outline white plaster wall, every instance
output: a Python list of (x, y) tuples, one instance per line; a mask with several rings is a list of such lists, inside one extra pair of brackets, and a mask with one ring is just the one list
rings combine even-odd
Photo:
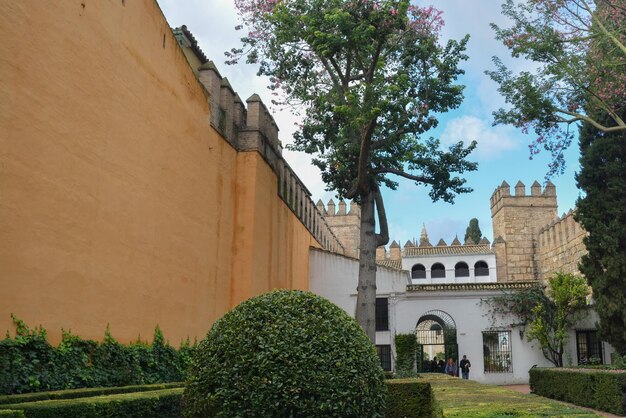
[[(520, 339), (519, 327), (511, 325), (514, 320), (505, 318), (494, 324), (486, 314), (486, 309), (480, 305), (480, 300), (500, 294), (500, 291), (470, 291), (406, 292), (406, 286), (410, 281), (408, 272), (379, 267), (377, 278), (377, 296), (389, 298), (389, 313), (390, 331), (377, 332), (376, 344), (390, 344), (392, 348), (392, 362), (395, 368), (395, 357), (394, 336), (399, 333), (413, 333), (422, 314), (432, 310), (440, 310), (449, 314), (456, 323), (459, 356), (467, 355), (472, 364), (470, 379), (493, 384), (519, 384), (528, 382), (528, 370), (534, 365), (542, 367), (553, 366), (543, 355), (536, 342), (526, 342), (526, 335)], [(346, 311), (350, 316), (354, 317), (356, 302), (356, 291), (358, 279), (358, 260), (320, 250), (311, 249), (310, 256), (309, 285), (311, 291), (328, 299)], [(512, 373), (484, 373), (482, 332), (488, 330), (510, 330), (513, 368)], [(575, 329), (570, 332), (570, 338), (566, 351), (576, 363)], [(576, 325), (576, 329), (592, 329), (597, 318), (589, 315), (586, 320)], [(605, 362), (609, 361), (612, 348), (605, 343)]]
[[(429, 284), (452, 283), (497, 282), (496, 269), (496, 263), (495, 254), (460, 254), (458, 255), (436, 255), (403, 257), (402, 262), (402, 269), (410, 272), (412, 268), (415, 264), (421, 264), (425, 266), (426, 270), (426, 279), (413, 279), (413, 284)], [(436, 263), (442, 263), (446, 270), (446, 278), (431, 278), (430, 267)], [(474, 264), (479, 261), (485, 261), (489, 268), (489, 276), (475, 276), (474, 271)], [(469, 277), (455, 277), (455, 265), (461, 261), (467, 263), (470, 273)]]

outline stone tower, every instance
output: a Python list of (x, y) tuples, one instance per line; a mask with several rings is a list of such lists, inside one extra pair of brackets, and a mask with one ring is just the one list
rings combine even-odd
[(359, 257), (360, 229), (361, 216), (359, 204), (352, 202), (348, 211), (346, 203), (342, 200), (338, 201), (337, 209), (334, 201), (332, 199), (327, 203), (327, 208), (325, 211), (321, 200), (317, 202), (317, 206), (324, 215), (324, 219), (339, 241), (343, 246), (345, 250), (345, 255), (357, 258)]
[(538, 235), (541, 228), (552, 221), (557, 215), (556, 187), (549, 181), (543, 190), (540, 184), (536, 181), (532, 184), (530, 195), (526, 195), (525, 185), (520, 181), (515, 185), (515, 194), (511, 195), (509, 185), (504, 181), (500, 186), (496, 188), (490, 200), (494, 239), (493, 245), (496, 256), (498, 281), (525, 281), (538, 279), (535, 255)]

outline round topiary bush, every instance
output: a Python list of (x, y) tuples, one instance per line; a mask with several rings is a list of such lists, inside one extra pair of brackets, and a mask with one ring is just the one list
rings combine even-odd
[(195, 353), (184, 395), (183, 412), (186, 417), (330, 417), (367, 417), (382, 416), (386, 394), (384, 375), (374, 347), (357, 323), (338, 307), (325, 299), (308, 292), (280, 290), (271, 292), (243, 302), (215, 323)]

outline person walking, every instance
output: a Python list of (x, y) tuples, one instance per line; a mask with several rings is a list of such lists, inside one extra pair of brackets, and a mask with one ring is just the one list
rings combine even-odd
[(466, 355), (463, 355), (463, 357), (459, 364), (461, 370), (462, 378), (465, 379), (469, 379), (469, 373), (471, 365), (471, 364), (469, 360)]
[(445, 373), (451, 376), (456, 377), (458, 376), (458, 369), (456, 364), (453, 358), (449, 358), (444, 370)]

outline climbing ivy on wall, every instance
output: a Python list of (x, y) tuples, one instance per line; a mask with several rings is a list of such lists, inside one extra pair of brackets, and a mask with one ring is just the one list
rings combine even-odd
[(396, 366), (396, 372), (399, 377), (404, 377), (416, 375), (415, 358), (417, 346), (417, 342), (415, 334), (407, 333), (409, 334), (396, 334), (395, 341), (397, 357)]
[(46, 330), (41, 327), (31, 329), (21, 320), (12, 315), (16, 328), (16, 334), (13, 339), (8, 332), (4, 340), (0, 340), (0, 393), (9, 394), (79, 388), (120, 386), (180, 381), (184, 380), (195, 346), (189, 340), (182, 342), (178, 350), (171, 346), (165, 339), (159, 327), (156, 326), (152, 345), (139, 340), (128, 345), (122, 344), (116, 341), (107, 327), (103, 341), (85, 340), (64, 330), (60, 346), (54, 347), (48, 342)]

